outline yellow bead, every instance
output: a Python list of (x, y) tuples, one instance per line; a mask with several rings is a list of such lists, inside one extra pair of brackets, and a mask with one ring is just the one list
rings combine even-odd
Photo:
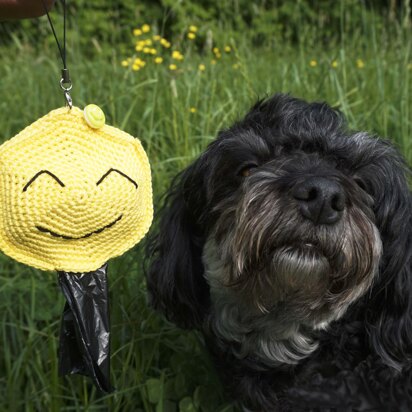
[(104, 113), (100, 107), (96, 105), (92, 104), (85, 106), (83, 113), (86, 121), (86, 122), (91, 128), (96, 129), (102, 128), (105, 124), (105, 117)]

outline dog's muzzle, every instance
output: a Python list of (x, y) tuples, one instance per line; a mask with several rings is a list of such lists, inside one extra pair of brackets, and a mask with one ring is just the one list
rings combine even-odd
[(249, 302), (256, 308), (273, 308), (285, 303), (288, 308), (292, 305), (297, 308), (306, 306), (306, 313), (316, 312), (319, 319), (319, 312), (338, 312), (364, 293), (371, 285), (379, 263), (381, 252), (380, 236), (373, 220), (373, 215), (367, 201), (367, 197), (353, 181), (340, 173), (324, 166), (317, 170), (314, 164), (305, 169), (293, 170), (298, 163), (289, 158), (287, 161), (269, 164), (249, 177), (237, 199), (232, 198), (221, 207), (222, 212), (215, 226), (215, 231), (212, 236), (217, 244), (216, 256), (211, 259), (220, 261), (225, 268), (218, 277), (222, 283), (242, 296), (243, 302)]

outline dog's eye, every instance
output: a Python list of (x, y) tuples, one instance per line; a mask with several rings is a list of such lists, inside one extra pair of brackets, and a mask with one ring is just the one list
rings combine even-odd
[(257, 165), (255, 164), (247, 164), (249, 165), (242, 166), (238, 173), (238, 175), (242, 177), (246, 177), (250, 176), (250, 175), (253, 171), (253, 170), (257, 168)]

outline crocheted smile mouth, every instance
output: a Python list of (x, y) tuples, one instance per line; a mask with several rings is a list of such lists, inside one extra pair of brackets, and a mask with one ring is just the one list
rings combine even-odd
[(101, 233), (103, 231), (111, 227), (121, 220), (123, 215), (122, 214), (118, 217), (117, 217), (114, 221), (103, 227), (99, 229), (82, 236), (78, 237), (73, 237), (65, 235), (59, 234), (43, 227), (41, 226), (36, 226), (36, 227), (39, 231), (44, 233), (48, 233), (55, 237), (61, 238), (69, 240), (77, 240), (87, 238), (95, 234)]

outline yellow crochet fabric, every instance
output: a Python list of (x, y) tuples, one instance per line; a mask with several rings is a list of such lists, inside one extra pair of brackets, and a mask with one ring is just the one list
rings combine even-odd
[(75, 107), (57, 109), (36, 121), (0, 147), (0, 248), (4, 253), (21, 262), (45, 270), (56, 270), (72, 272), (84, 272), (96, 270), (111, 258), (122, 254), (141, 240), (151, 226), (153, 211), (150, 166), (145, 152), (139, 140), (124, 132), (108, 125), (95, 129), (88, 125), (81, 110)]

